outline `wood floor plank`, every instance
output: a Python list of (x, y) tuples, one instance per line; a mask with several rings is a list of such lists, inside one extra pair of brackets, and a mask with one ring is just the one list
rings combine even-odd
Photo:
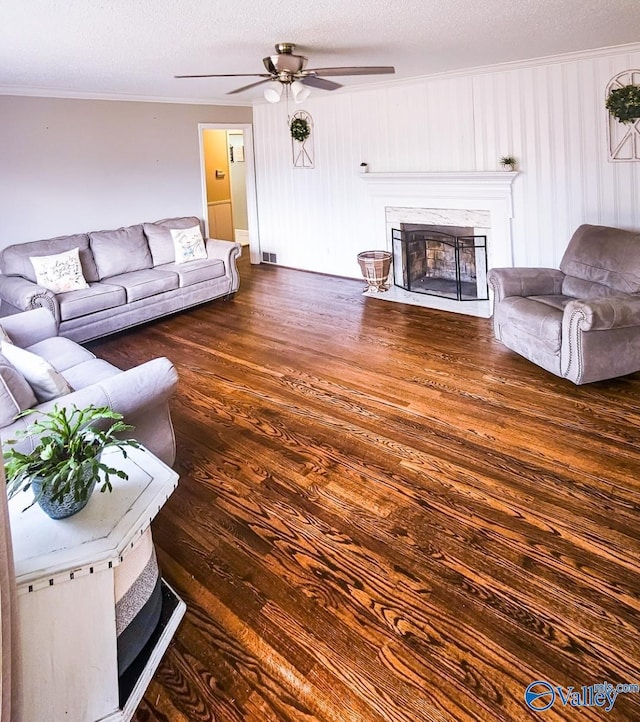
[[(241, 288), (233, 301), (217, 301), (90, 344), (95, 353), (126, 369), (161, 353), (173, 360), (181, 379), (172, 407), (178, 447), (179, 486), (154, 523), (153, 532), (163, 573), (188, 603), (188, 612), (136, 714), (136, 722), (199, 720), (277, 722), (453, 722), (532, 719), (523, 697), (528, 684), (540, 678), (560, 687), (640, 682), (640, 374), (581, 387), (552, 376), (494, 341), (490, 321), (362, 297), (362, 283), (268, 266), (253, 267), (241, 260)], [(612, 711), (565, 706), (558, 700), (543, 716), (549, 720), (640, 720), (640, 693), (619, 694)]]

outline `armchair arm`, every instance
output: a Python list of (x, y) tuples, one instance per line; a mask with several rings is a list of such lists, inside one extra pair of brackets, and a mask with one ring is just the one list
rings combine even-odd
[(617, 328), (640, 327), (640, 296), (624, 294), (585, 300), (571, 300), (565, 308), (564, 317), (569, 323), (573, 319), (581, 331), (602, 330), (608, 330)]
[(15, 344), (23, 348), (44, 340), (58, 335), (58, 328), (55, 319), (49, 311), (43, 307), (7, 316), (0, 319), (0, 324)]
[(239, 243), (215, 239), (207, 239), (206, 243), (206, 247), (208, 258), (224, 260), (227, 275), (231, 278), (231, 292), (235, 292), (239, 287), (240, 280), (236, 262), (241, 254), (241, 246)]
[(22, 277), (0, 275), (0, 298), (16, 308), (27, 310), (43, 307), (49, 310), (54, 317), (58, 325), (60, 321), (60, 312), (58, 302), (53, 292)]
[(558, 269), (544, 268), (494, 268), (489, 271), (488, 279), (493, 289), (496, 303), (509, 296), (553, 295), (560, 294), (565, 274)]

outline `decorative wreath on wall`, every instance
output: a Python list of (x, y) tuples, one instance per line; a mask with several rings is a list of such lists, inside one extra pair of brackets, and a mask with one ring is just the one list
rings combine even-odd
[(640, 86), (631, 84), (620, 87), (611, 89), (606, 101), (606, 108), (609, 110), (610, 114), (622, 123), (629, 124), (640, 118)]
[(309, 123), (305, 118), (296, 117), (291, 121), (290, 128), (291, 136), (295, 141), (304, 142), (309, 137), (311, 130)]

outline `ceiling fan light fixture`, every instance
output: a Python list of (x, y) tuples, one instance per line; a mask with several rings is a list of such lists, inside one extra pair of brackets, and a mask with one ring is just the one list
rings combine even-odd
[(291, 89), (294, 100), (297, 103), (301, 103), (309, 97), (311, 90), (302, 83), (298, 79), (291, 84)]
[(274, 81), (267, 84), (264, 90), (264, 96), (267, 101), (271, 103), (276, 103), (280, 101), (283, 92), (283, 88), (282, 84), (276, 81)]

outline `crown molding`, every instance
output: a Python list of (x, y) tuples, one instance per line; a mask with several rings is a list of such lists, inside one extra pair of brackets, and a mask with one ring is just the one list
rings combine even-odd
[(242, 107), (250, 108), (252, 104), (251, 100), (246, 102), (211, 99), (153, 96), (66, 90), (62, 89), (38, 88), (0, 85), (0, 96), (32, 97), (86, 100), (95, 100), (176, 104), (219, 106)]

